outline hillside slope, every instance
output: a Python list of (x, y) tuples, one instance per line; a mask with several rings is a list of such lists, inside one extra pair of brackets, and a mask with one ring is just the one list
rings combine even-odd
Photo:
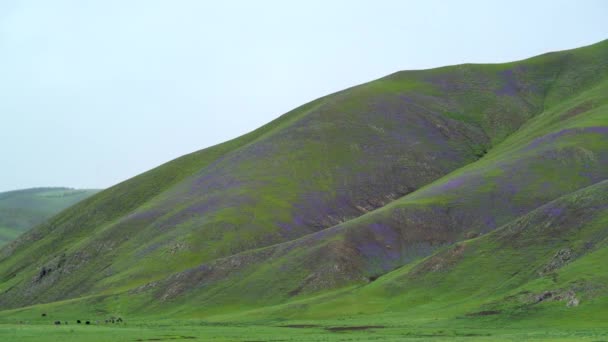
[[(129, 298), (129, 304), (120, 309), (135, 312), (183, 312), (189, 314), (209, 314), (279, 304), (346, 286), (363, 285), (435, 252), (439, 248), (497, 229), (554, 200), (608, 178), (608, 40), (588, 47), (543, 55), (519, 62), (490, 65), (461, 65), (421, 71), (404, 71), (315, 100), (240, 138), (182, 157), (89, 198), (3, 248), (0, 254), (0, 306), (8, 308), (88, 296)], [(107, 310), (114, 310), (111, 302), (105, 303)]]
[[(355, 284), (365, 284), (388, 272), (430, 253), (439, 246), (484, 234), (521, 217), (550, 201), (606, 179), (608, 171), (608, 109), (607, 105), (608, 82), (603, 82), (580, 96), (533, 119), (522, 129), (482, 159), (452, 173), (415, 192), (361, 217), (297, 240), (219, 260), (176, 275), (155, 286), (153, 298), (170, 301), (175, 297), (188, 301), (198, 297), (198, 303), (204, 303), (207, 312), (212, 306), (223, 307), (230, 298), (238, 298), (239, 306), (280, 303), (308, 293)], [(596, 110), (584, 113), (576, 120), (561, 120), (562, 116), (586, 101), (593, 101), (598, 104)], [(535, 135), (529, 132), (543, 126)], [(266, 279), (275, 279), (270, 285)]]
[(608, 268), (604, 261), (608, 253), (608, 180), (558, 198), (512, 221), (489, 234), (440, 249), (433, 255), (384, 275), (372, 283), (340, 292), (301, 300), (295, 305), (282, 305), (246, 312), (237, 316), (240, 320), (297, 319), (301, 320), (351, 316), (351, 320), (361, 319), (372, 325), (393, 320), (394, 324), (405, 321), (429, 318), (455, 321), (460, 326), (480, 324), (489, 327), (536, 327), (549, 326), (572, 327), (593, 326), (608, 327), (604, 319), (608, 301)]
[(0, 193), (0, 246), (4, 245), (13, 240), (22, 233), (39, 224), (68, 207), (98, 192), (100, 190), (59, 188), (36, 188), (32, 189), (20, 190)]

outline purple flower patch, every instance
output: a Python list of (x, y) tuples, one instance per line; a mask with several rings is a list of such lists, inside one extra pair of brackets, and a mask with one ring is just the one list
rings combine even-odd
[(502, 87), (496, 91), (496, 95), (507, 96), (515, 96), (519, 94), (518, 83), (514, 71), (510, 69), (499, 72), (500, 77), (503, 81)]

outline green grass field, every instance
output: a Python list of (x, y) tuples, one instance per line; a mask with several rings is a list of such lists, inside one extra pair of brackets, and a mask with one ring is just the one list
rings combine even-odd
[(406, 317), (397, 317), (375, 318), (372, 325), (360, 320), (312, 321), (290, 321), (272, 322), (268, 324), (217, 324), (204, 321), (170, 321), (130, 322), (120, 325), (83, 325), (71, 324), (60, 326), (32, 324), (0, 324), (0, 338), (4, 341), (58, 341), (62, 342), (75, 341), (172, 341), (176, 340), (195, 341), (380, 341), (561, 341), (604, 341), (608, 339), (608, 331), (604, 329), (578, 329), (538, 326), (533, 328), (511, 327), (495, 323), (485, 324), (481, 328), (472, 322), (465, 324), (459, 321), (440, 322), (436, 321), (423, 324), (409, 324)]

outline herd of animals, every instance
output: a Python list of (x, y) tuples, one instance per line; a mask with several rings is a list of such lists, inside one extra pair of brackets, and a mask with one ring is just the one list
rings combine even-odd
[[(122, 318), (121, 317), (115, 318), (117, 317), (112, 317), (108, 319), (105, 319), (104, 323), (107, 324), (111, 324), (122, 323), (124, 322)], [(61, 320), (58, 320), (54, 321), (55, 326), (56, 325), (60, 325), (65, 324), (63, 325), (68, 325), (68, 321), (64, 321), (63, 324)], [(89, 320), (85, 320), (84, 323), (85, 325), (89, 325), (93, 323)], [(80, 320), (76, 320), (76, 324), (81, 324), (84, 322), (83, 321), (79, 319)], [(47, 315), (46, 313), (42, 313), (42, 317), (46, 317)], [(95, 324), (100, 324), (100, 321), (95, 321)]]

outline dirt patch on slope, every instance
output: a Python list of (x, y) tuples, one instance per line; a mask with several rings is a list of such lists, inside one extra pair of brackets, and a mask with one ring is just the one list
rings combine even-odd
[(560, 116), (560, 119), (567, 119), (578, 115), (588, 111), (592, 109), (593, 107), (593, 103), (589, 101), (587, 101), (572, 108)]
[(410, 274), (413, 278), (427, 273), (444, 271), (452, 268), (461, 260), (466, 249), (466, 244), (460, 243), (452, 247), (448, 250), (437, 255), (431, 257), (416, 267)]
[(539, 273), (540, 276), (545, 275), (550, 273), (564, 266), (569, 263), (575, 258), (575, 254), (571, 248), (563, 248), (556, 252), (548, 264), (547, 263)]

